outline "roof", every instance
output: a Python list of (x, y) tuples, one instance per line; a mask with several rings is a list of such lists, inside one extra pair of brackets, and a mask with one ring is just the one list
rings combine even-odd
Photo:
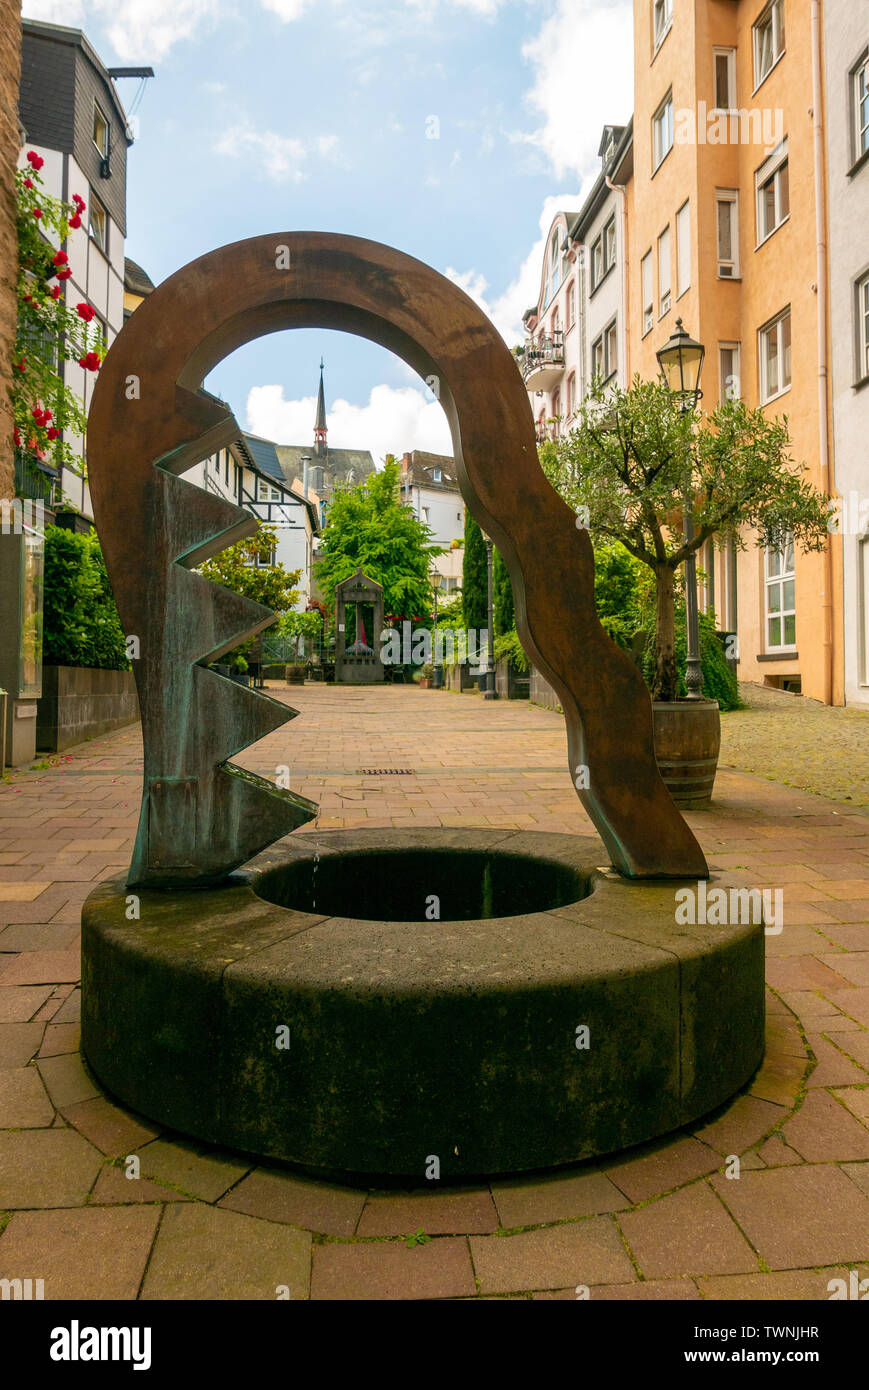
[(41, 21), (24, 18), (22, 22), (22, 33), (37, 38), (81, 48), (85, 56), (102, 78), (120, 121), (124, 128), (128, 146), (133, 144), (133, 138), (126, 113), (109, 72), (83, 32), (79, 29)]
[(128, 292), (145, 297), (152, 292), (155, 287), (149, 276), (138, 263), (129, 258), (125, 257), (124, 266), (124, 287)]
[[(451, 456), (445, 456), (424, 451), (415, 450), (403, 456), (401, 462), (401, 480), (403, 484), (409, 480), (413, 485), (445, 491), (459, 491), (455, 461)], [(438, 470), (442, 474), (440, 481), (434, 480), (433, 473)]]
[(326, 454), (317, 457), (312, 443), (304, 445), (276, 445), (276, 451), (284, 478), (289, 480), (294, 477), (301, 478), (303, 471), (303, 458), (308, 457), (312, 467), (323, 467), (327, 472), (337, 476), (344, 476), (352, 469), (357, 477), (366, 476), (376, 471), (374, 461), (370, 451), (328, 447)]
[(258, 436), (245, 432), (242, 436), (245, 445), (254, 465), (259, 471), (281, 483), (286, 481), (278, 456), (276, 446), (273, 442)]

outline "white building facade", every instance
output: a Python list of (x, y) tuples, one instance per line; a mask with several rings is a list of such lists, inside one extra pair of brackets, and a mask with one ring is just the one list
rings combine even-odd
[(402, 498), (412, 507), (417, 518), (433, 532), (433, 543), (443, 548), (443, 553), (433, 559), (432, 567), (439, 580), (435, 581), (440, 591), (446, 595), (461, 589), (463, 548), (453, 543), (464, 540), (465, 506), (458, 486), (454, 458), (421, 451), (403, 454), (400, 475)]

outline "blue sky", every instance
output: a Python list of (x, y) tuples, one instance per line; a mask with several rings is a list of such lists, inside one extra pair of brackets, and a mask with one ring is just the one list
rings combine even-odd
[[(485, 307), (508, 341), (517, 341), (522, 311), (536, 299), (541, 239), (557, 206), (573, 207), (599, 168), (596, 152), (603, 123), (626, 121), (631, 109), (631, 0), (251, 0), (29, 0), (24, 14), (82, 28), (107, 65), (150, 64), (157, 73), (139, 97), (137, 81), (120, 81), (119, 92), (132, 117), (136, 139), (129, 158), (127, 251), (158, 282), (187, 261), (223, 243), (265, 232), (302, 228), (354, 233), (392, 244), (456, 279)], [(390, 354), (347, 335), (312, 330), (271, 336), (243, 348), (213, 371), (207, 385), (231, 403), (241, 424), (286, 443), (310, 439), (320, 354), (325, 357), (331, 444), (370, 447), (378, 458), (388, 449), (449, 448), (442, 413), (413, 374)]]

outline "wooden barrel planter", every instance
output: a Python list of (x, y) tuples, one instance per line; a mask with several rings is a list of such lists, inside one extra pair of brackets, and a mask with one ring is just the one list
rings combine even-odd
[(663, 779), (675, 802), (682, 809), (700, 809), (710, 806), (720, 748), (720, 716), (718, 702), (714, 700), (679, 700), (672, 702), (653, 702), (653, 719), (655, 754)]
[(287, 664), (285, 667), (285, 679), (288, 684), (304, 684), (306, 673), (306, 668), (304, 664)]

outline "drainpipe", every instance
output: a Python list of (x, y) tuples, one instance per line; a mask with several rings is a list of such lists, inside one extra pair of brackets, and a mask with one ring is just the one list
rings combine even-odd
[[(828, 307), (825, 179), (821, 15), (821, 0), (811, 0), (811, 8), (814, 164), (814, 183), (816, 214), (818, 365), (819, 435), (819, 459), (822, 489), (828, 495), (831, 491), (831, 478), (829, 444), (828, 364), (827, 349), (827, 317)], [(823, 698), (825, 704), (832, 704), (833, 692), (832, 590), (833, 580), (831, 540), (828, 534), (824, 554), (822, 618), (823, 644)]]
[(619, 352), (621, 368), (622, 386), (627, 389), (628, 383), (627, 346), (628, 331), (628, 235), (626, 189), (624, 185), (613, 184), (608, 174), (604, 174), (607, 188), (620, 196), (621, 214), (622, 287), (622, 320), (620, 333)]
[(585, 280), (585, 269), (586, 247), (585, 243), (577, 243), (577, 265), (578, 269), (577, 300), (578, 310), (577, 327), (580, 335), (579, 348), (579, 376), (577, 398), (577, 405), (583, 403), (587, 390), (587, 364), (586, 341), (587, 322), (586, 311)]

